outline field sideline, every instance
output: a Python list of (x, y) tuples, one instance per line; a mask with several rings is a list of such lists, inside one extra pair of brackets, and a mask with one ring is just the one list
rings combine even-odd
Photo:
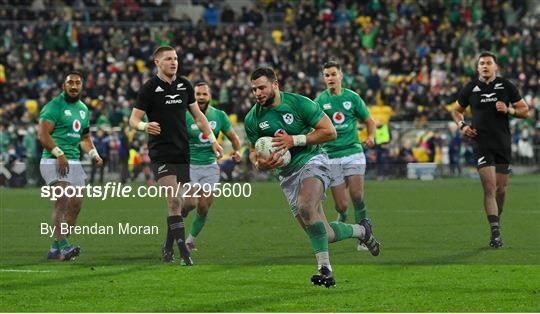
[[(465, 178), (430, 181), (368, 181), (366, 185), (366, 202), (376, 235), (382, 244), (380, 257), (375, 258), (367, 253), (357, 253), (352, 239), (329, 245), (337, 285), (333, 290), (311, 286), (309, 279), (316, 269), (307, 239), (292, 217), (277, 183), (253, 183), (253, 196), (248, 199), (217, 199), (210, 211), (209, 220), (197, 242), (199, 250), (193, 255), (196, 266), (188, 268), (160, 263), (160, 246), (166, 230), (164, 222), (165, 204), (163, 199), (111, 199), (104, 202), (86, 198), (79, 220), (81, 225), (130, 223), (136, 225), (158, 225), (159, 235), (76, 235), (70, 240), (83, 248), (80, 258), (71, 263), (48, 262), (44, 257), (51, 239), (40, 233), (40, 222), (50, 222), (50, 201), (40, 198), (38, 189), (0, 190), (0, 312), (26, 311), (55, 312), (148, 312), (224, 312), (298, 311), (337, 312), (540, 312), (540, 176), (511, 176), (502, 225), (504, 248), (497, 250), (488, 248), (489, 233), (482, 205), (480, 181)], [(330, 219), (336, 218), (330, 197), (325, 208)]]

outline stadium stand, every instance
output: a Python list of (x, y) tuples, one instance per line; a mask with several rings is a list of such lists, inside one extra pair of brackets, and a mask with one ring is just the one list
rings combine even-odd
[[(384, 143), (367, 158), (377, 165), (378, 177), (387, 177), (385, 164), (422, 160), (448, 163), (455, 159), (466, 161), (470, 147), (461, 141), (458, 131), (447, 127), (450, 116), (448, 107), (457, 97), (458, 90), (474, 73), (475, 54), (482, 50), (494, 51), (498, 57), (501, 74), (514, 80), (531, 109), (531, 119), (513, 124), (515, 151), (518, 163), (539, 164), (540, 134), (539, 130), (540, 10), (536, 1), (405, 1), (366, 0), (362, 1), (283, 1), (279, 0), (245, 1), (166, 1), (30, 0), (22, 1), (0, 0), (0, 32), (4, 34), (0, 46), (0, 161), (0, 185), (17, 178), (13, 186), (25, 185), (27, 178), (39, 177), (36, 167), (40, 152), (35, 129), (40, 108), (59, 92), (62, 75), (73, 67), (84, 72), (86, 89), (84, 100), (90, 107), (92, 124), (105, 130), (113, 172), (122, 172), (122, 179), (129, 177), (118, 162), (129, 163), (132, 149), (144, 159), (144, 139), (126, 128), (126, 122), (140, 86), (152, 73), (151, 53), (157, 45), (174, 45), (179, 53), (180, 72), (193, 81), (201, 79), (210, 82), (216, 106), (224, 110), (240, 124), (252, 103), (248, 74), (258, 65), (270, 65), (278, 71), (283, 90), (298, 92), (313, 99), (323, 88), (320, 72), (322, 62), (337, 58), (344, 66), (344, 86), (357, 91), (370, 107), (380, 124), (388, 127), (393, 139), (391, 143)], [(26, 170), (16, 169), (17, 159), (26, 161)]]

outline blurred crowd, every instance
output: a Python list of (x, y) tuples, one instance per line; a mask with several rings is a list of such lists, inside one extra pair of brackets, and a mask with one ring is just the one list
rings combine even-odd
[[(241, 123), (253, 102), (250, 91), (249, 74), (256, 66), (267, 65), (277, 70), (282, 89), (303, 94), (313, 99), (324, 88), (320, 74), (323, 62), (333, 59), (343, 64), (344, 86), (356, 90), (373, 110), (385, 106), (391, 124), (400, 121), (409, 121), (421, 127), (430, 122), (451, 120), (449, 106), (465, 82), (475, 75), (475, 59), (478, 51), (489, 50), (497, 54), (500, 73), (514, 82), (531, 108), (531, 117), (528, 121), (513, 124), (516, 141), (526, 136), (532, 145), (538, 144), (540, 49), (540, 7), (535, 1), (517, 0), (444, 0), (420, 1), (398, 0), (371, 0), (345, 1), (303, 0), (292, 1), (272, 0), (254, 1), (251, 6), (234, 10), (229, 1), (95, 0), (0, 0), (0, 32), (4, 34), (0, 44), (0, 152), (4, 161), (14, 158), (37, 158), (39, 150), (35, 142), (35, 127), (40, 108), (59, 93), (64, 73), (74, 67), (85, 72), (85, 93), (83, 99), (91, 111), (91, 124), (101, 128), (114, 144), (126, 136), (125, 149), (111, 149), (116, 155), (128, 156), (131, 147), (143, 156), (145, 140), (126, 128), (126, 122), (140, 86), (153, 74), (152, 52), (158, 45), (173, 45), (179, 53), (179, 72), (192, 80), (205, 79), (212, 87), (214, 105), (228, 113), (234, 123)], [(178, 2), (204, 6), (204, 10), (199, 21), (187, 14), (180, 14), (173, 8)], [(396, 160), (405, 143), (400, 142), (379, 154), (376, 160)], [(449, 144), (451, 136), (446, 136), (444, 144)]]

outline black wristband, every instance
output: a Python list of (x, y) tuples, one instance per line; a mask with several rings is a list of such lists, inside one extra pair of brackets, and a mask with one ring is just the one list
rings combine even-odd
[(458, 124), (460, 124), (459, 129), (462, 130), (463, 130), (464, 127), (469, 125), (464, 121), (462, 121)]

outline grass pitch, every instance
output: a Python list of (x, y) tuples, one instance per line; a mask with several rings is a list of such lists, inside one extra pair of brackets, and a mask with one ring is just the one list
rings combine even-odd
[[(0, 188), (0, 312), (25, 311), (56, 312), (110, 312), (165, 312), (170, 311), (207, 312), (313, 311), (322, 312), (428, 312), (540, 312), (540, 176), (513, 176), (510, 182), (502, 225), (504, 248), (497, 250), (488, 248), (489, 232), (482, 205), (481, 187), (478, 180), (454, 179), (431, 181), (368, 181), (366, 185), (366, 202), (376, 235), (382, 244), (379, 258), (355, 251), (356, 242), (350, 239), (329, 246), (337, 285), (334, 289), (311, 286), (309, 279), (316, 269), (316, 264), (307, 239), (292, 217), (277, 183), (254, 183), (252, 198), (217, 199), (210, 211), (209, 219), (197, 242), (198, 251), (192, 255), (197, 266), (189, 268), (160, 263), (160, 248), (165, 232), (165, 201), (161, 199), (85, 199), (78, 223), (82, 225), (130, 223), (136, 225), (156, 225), (160, 227), (160, 235), (76, 235), (69, 240), (82, 246), (81, 256), (72, 263), (50, 262), (44, 258), (51, 239), (40, 233), (40, 222), (49, 222), (51, 209), (49, 200), (40, 198), (38, 189), (8, 190)], [(336, 218), (330, 196), (326, 205), (328, 219)]]

